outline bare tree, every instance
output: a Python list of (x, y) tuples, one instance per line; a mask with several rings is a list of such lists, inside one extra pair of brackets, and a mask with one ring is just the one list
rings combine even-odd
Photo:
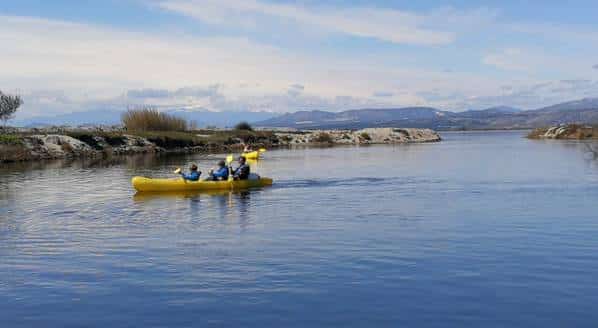
[(22, 99), (19, 95), (14, 96), (3, 94), (0, 90), (0, 120), (4, 121), (4, 126), (6, 126), (7, 121), (13, 117), (17, 110), (23, 103)]

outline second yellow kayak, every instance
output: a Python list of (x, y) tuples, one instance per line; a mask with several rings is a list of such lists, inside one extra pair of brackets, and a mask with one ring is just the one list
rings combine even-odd
[(251, 159), (256, 160), (254, 159), (259, 159), (260, 153), (259, 151), (251, 151), (253, 152), (248, 152), (241, 154), (247, 159)]

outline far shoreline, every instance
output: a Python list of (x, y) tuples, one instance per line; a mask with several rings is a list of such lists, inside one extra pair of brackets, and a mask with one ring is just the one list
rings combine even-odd
[(167, 154), (189, 154), (193, 153), (206, 154), (241, 153), (245, 144), (250, 144), (255, 148), (291, 148), (295, 146), (321, 146), (387, 144), (401, 144), (438, 142), (442, 140), (438, 133), (429, 129), (395, 128), (371, 128), (358, 130), (314, 130), (280, 132), (282, 131), (226, 130), (200, 130), (180, 132), (171, 131), (151, 132), (137, 132), (121, 130), (113, 130), (47, 129), (43, 130), (37, 129), (0, 134), (0, 163), (20, 162), (78, 158), (108, 158), (114, 156), (142, 154), (162, 155)]

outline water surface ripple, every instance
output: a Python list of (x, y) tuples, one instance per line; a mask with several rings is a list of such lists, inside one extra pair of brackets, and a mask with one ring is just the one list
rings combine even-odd
[(295, 327), (328, 326), (359, 327), (597, 327), (598, 283), (598, 163), (580, 142), (532, 141), (522, 138), (523, 132), (487, 132), (483, 133), (447, 133), (443, 143), (415, 145), (321, 148), (270, 151), (254, 168), (275, 179), (274, 187), (237, 193), (197, 194), (135, 195), (129, 183), (132, 175), (169, 176), (174, 167), (197, 161), (203, 169), (217, 161), (214, 156), (135, 157), (22, 165), (5, 165), (0, 168), (0, 317), (1, 327), (67, 327), (192, 326)]

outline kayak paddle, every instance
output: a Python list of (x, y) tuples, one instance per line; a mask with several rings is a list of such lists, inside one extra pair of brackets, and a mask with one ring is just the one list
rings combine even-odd
[(231, 164), (233, 160), (233, 156), (234, 155), (230, 154), (226, 157), (226, 163), (228, 167), (229, 173), (227, 181), (233, 181), (232, 171), (232, 167)]

